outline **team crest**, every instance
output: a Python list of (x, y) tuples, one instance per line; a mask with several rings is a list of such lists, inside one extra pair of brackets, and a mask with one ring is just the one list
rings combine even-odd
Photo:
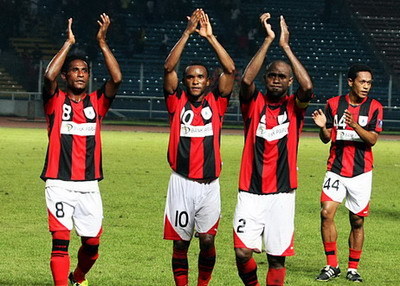
[(84, 113), (86, 117), (86, 118), (90, 119), (94, 119), (96, 115), (94, 110), (92, 106), (88, 106), (90, 107), (86, 107), (84, 110)]
[(280, 125), (286, 121), (287, 119), (287, 114), (285, 110), (284, 114), (280, 115), (278, 115), (278, 124)]
[(363, 127), (365, 127), (367, 125), (368, 121), (368, 116), (359, 116), (358, 121), (359, 125)]
[(202, 116), (205, 120), (209, 120), (212, 116), (212, 112), (210, 108), (211, 107), (206, 106), (208, 107), (206, 107), (201, 110), (201, 114)]

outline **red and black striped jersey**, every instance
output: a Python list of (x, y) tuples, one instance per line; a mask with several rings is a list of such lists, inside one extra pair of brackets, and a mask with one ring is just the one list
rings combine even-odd
[(292, 95), (283, 97), (277, 102), (271, 102), (267, 96), (256, 90), (253, 97), (246, 101), (241, 100), (241, 106), (242, 114), (245, 126), (245, 142), (242, 157), (239, 182), (239, 191), (245, 191), (257, 194), (271, 194), (284, 192), (288, 192), (297, 188), (297, 158), (299, 137), (303, 126), (305, 110), (298, 107), (296, 103), (296, 95)]
[(53, 96), (43, 93), (44, 107), (48, 129), (48, 136), (49, 140), (45, 162), (41, 177), (43, 180), (50, 179), (58, 179), (68, 181), (78, 181), (99, 180), (103, 179), (102, 164), (101, 137), (100, 136), (101, 123), (111, 104), (112, 98), (105, 97), (103, 88), (89, 94), (84, 95), (80, 102), (75, 102), (70, 99), (65, 92), (58, 89)]
[(346, 177), (353, 177), (372, 170), (373, 168), (373, 159), (372, 148), (366, 144), (350, 126), (346, 125), (344, 117), (344, 110), (349, 110), (352, 115), (354, 120), (363, 128), (368, 131), (373, 131), (378, 133), (382, 131), (383, 117), (383, 109), (381, 103), (374, 99), (366, 97), (361, 104), (357, 105), (350, 104), (349, 94), (338, 96), (328, 99), (325, 110), (325, 114), (327, 119), (326, 128), (331, 128), (331, 144), (329, 157), (327, 163), (327, 169), (339, 175)]
[(198, 180), (206, 179), (206, 180), (218, 178), (220, 174), (222, 165), (220, 151), (220, 140), (223, 117), (227, 109), (230, 96), (222, 97), (219, 93), (217, 89), (206, 94), (203, 100), (198, 105), (190, 102), (187, 93), (179, 87), (176, 92), (172, 94), (165, 94), (166, 107), (169, 114), (170, 132), (168, 151), (168, 161), (172, 169), (177, 173), (187, 178)]

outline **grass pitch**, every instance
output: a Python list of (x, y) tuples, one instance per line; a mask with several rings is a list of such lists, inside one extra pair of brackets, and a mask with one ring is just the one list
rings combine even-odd
[[(103, 131), (103, 164), (105, 179), (100, 184), (105, 212), (104, 229), (100, 251), (100, 258), (88, 276), (91, 286), (112, 285), (147, 286), (153, 285), (168, 286), (173, 284), (170, 262), (172, 243), (162, 239), (164, 205), (170, 170), (166, 160), (168, 134)], [(51, 246), (51, 237), (47, 230), (47, 219), (44, 196), (44, 183), (39, 179), (45, 155), (47, 143), (46, 131), (39, 129), (16, 129), (0, 128), (0, 285), (52, 285), (52, 280), (49, 267), (49, 258)], [(359, 270), (365, 280), (364, 285), (398, 285), (397, 270), (400, 263), (398, 248), (400, 213), (400, 197), (398, 193), (400, 166), (400, 143), (396, 141), (386, 141), (380, 140), (374, 148), (375, 164), (371, 213), (365, 224), (366, 237)], [(302, 137), (300, 141), (299, 160), (299, 188), (297, 192), (295, 248), (297, 255), (287, 259), (287, 272), (286, 285), (318, 285), (314, 278), (325, 264), (325, 260), (319, 232), (319, 204), (320, 188), (325, 171), (328, 147), (315, 138)], [(217, 261), (211, 285), (242, 286), (236, 271), (232, 239), (232, 220), (236, 201), (238, 176), (243, 140), (243, 136), (225, 135), (221, 137), (224, 165), (221, 177), (222, 217), (216, 241), (217, 249)], [(338, 243), (341, 268), (345, 272), (347, 265), (347, 239), (349, 231), (348, 214), (345, 208), (340, 206), (336, 219), (339, 235)], [(189, 255), (191, 285), (196, 285), (198, 245), (197, 239), (193, 239)], [(259, 280), (263, 286), (267, 267), (265, 254), (259, 254), (255, 256), (257, 263)], [(73, 234), (70, 246), (72, 266), (75, 266), (79, 239)], [(343, 276), (328, 283), (331, 285), (350, 285)]]

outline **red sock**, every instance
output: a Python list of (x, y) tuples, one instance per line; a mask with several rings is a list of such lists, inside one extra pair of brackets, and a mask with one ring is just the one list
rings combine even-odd
[(349, 248), (349, 255), (348, 268), (350, 268), (357, 269), (358, 267), (359, 262), (362, 252), (362, 250), (355, 250), (351, 248)]
[(285, 277), (286, 273), (286, 268), (278, 268), (280, 269), (273, 268), (269, 268), (268, 271), (266, 281), (267, 286), (283, 286), (284, 284)]
[(100, 244), (99, 236), (95, 237), (87, 238), (82, 238), (82, 245), (78, 252), (78, 263), (76, 268), (74, 272), (74, 279), (79, 283), (85, 280), (85, 276), (89, 271), (97, 260), (99, 256), (98, 252), (99, 242)]
[(257, 266), (256, 261), (252, 258), (245, 263), (241, 263), (237, 260), (236, 259), (236, 264), (238, 269), (238, 273), (244, 284), (244, 285), (249, 286), (255, 286), (259, 285), (257, 275)]
[(188, 267), (187, 250), (179, 250), (174, 248), (173, 250), (172, 261), (172, 266), (174, 278), (176, 286), (184, 286), (188, 285)]
[(200, 251), (198, 262), (198, 268), (199, 272), (198, 277), (198, 286), (207, 286), (211, 278), (211, 276), (216, 260), (216, 252), (215, 247), (212, 247), (211, 249), (205, 250)]
[(327, 265), (329, 265), (335, 267), (339, 266), (338, 265), (337, 252), (337, 246), (336, 242), (323, 242), (326, 257)]
[(70, 264), (70, 259), (68, 249), (70, 238), (70, 231), (56, 231), (52, 233), (52, 249), (50, 262), (50, 266), (53, 278), (54, 284), (56, 286), (68, 286), (68, 276)]

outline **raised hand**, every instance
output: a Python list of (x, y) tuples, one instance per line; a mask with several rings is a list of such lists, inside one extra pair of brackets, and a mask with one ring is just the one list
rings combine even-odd
[(72, 25), (73, 19), (71, 18), (68, 19), (67, 36), (67, 40), (71, 45), (75, 44), (75, 37), (72, 31)]
[(204, 13), (202, 9), (196, 9), (192, 14), (191, 16), (187, 16), (187, 20), (188, 20), (187, 26), (185, 30), (186, 33), (191, 34), (195, 32), (199, 23), (202, 13)]
[(99, 29), (96, 37), (98, 41), (105, 41), (108, 28), (110, 24), (110, 19), (108, 15), (104, 13), (103, 12), (100, 16), (101, 20), (96, 21), (99, 25)]
[(281, 47), (285, 47), (289, 46), (289, 32), (288, 27), (285, 20), (283, 16), (281, 14), (280, 19), (281, 34), (280, 37), (279, 44)]
[(200, 29), (196, 30), (196, 32), (198, 32), (200, 36), (204, 37), (211, 36), (213, 33), (211, 24), (208, 16), (203, 10), (200, 17)]
[(268, 21), (271, 17), (270, 13), (265, 13), (260, 16), (260, 20), (262, 24), (266, 31), (268, 39), (269, 38), (271, 38), (272, 41), (275, 37), (275, 34), (271, 26), (268, 22)]
[(325, 127), (326, 125), (326, 121), (327, 121), (326, 117), (324, 113), (321, 109), (317, 109), (319, 110), (315, 110), (312, 114), (312, 118), (317, 126), (321, 128)]

